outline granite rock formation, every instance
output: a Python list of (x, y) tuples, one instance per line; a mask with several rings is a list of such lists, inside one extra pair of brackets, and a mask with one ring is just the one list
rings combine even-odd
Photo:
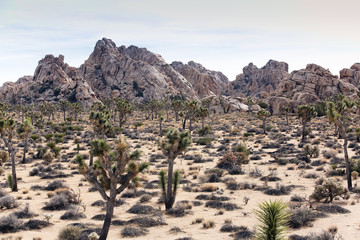
[(243, 73), (236, 76), (236, 80), (232, 82), (233, 87), (233, 91), (232, 95), (237, 95), (241, 93), (247, 96), (255, 96), (259, 97), (264, 93), (269, 93), (275, 90), (281, 81), (289, 77), (288, 68), (288, 64), (284, 62), (280, 62), (273, 60), (269, 60), (266, 65), (261, 68), (257, 68), (253, 63), (251, 63), (243, 68)]

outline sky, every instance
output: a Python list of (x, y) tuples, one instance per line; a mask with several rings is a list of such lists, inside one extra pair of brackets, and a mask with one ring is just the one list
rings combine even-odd
[(192, 60), (209, 69), (223, 72), (230, 80), (234, 80), (237, 74), (242, 73), (242, 69), (251, 62), (260, 68), (270, 59), (288, 62), (290, 71), (305, 68), (307, 63), (315, 63), (330, 70), (336, 76), (342, 68), (349, 68), (353, 63), (360, 62), (360, 33), (359, 29), (360, 15), (360, 0), (220, 0), (84, 0), (0, 0), (0, 85), (7, 81), (14, 81), (25, 75), (33, 75), (38, 62), (47, 54), (64, 55), (65, 61), (71, 66), (79, 67), (89, 56), (93, 50), (97, 40), (105, 37), (113, 40), (118, 45), (145, 47), (150, 51), (160, 54), (166, 62), (179, 61), (186, 63)]

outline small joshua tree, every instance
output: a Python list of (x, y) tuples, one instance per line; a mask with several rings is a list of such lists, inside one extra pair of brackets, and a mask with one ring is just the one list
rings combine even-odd
[(263, 129), (263, 133), (266, 134), (266, 119), (270, 116), (270, 112), (266, 110), (262, 109), (263, 110), (259, 110), (257, 113), (257, 118), (261, 120), (262, 120), (263, 124), (262, 123)]
[(160, 172), (160, 178), (166, 210), (171, 209), (175, 201), (176, 193), (180, 178), (180, 174), (177, 170), (174, 175), (173, 171), (174, 161), (178, 155), (186, 150), (191, 143), (190, 136), (189, 132), (180, 132), (171, 128), (167, 133), (164, 140), (160, 142), (160, 145), (163, 153), (168, 159), (168, 168), (167, 177), (164, 171)]
[(30, 117), (26, 118), (24, 122), (20, 126), (17, 131), (20, 136), (20, 137), (24, 139), (24, 148), (23, 152), (22, 163), (25, 163), (26, 161), (26, 155), (28, 148), (28, 140), (31, 133), (33, 129), (32, 127), (32, 123)]
[(133, 109), (131, 103), (130, 104), (127, 100), (121, 99), (116, 99), (115, 102), (115, 107), (119, 115), (119, 126), (122, 127), (122, 126), (126, 121), (126, 119), (127, 115), (132, 113)]
[(99, 240), (106, 240), (110, 226), (116, 200), (116, 196), (125, 190), (129, 185), (131, 180), (135, 178), (137, 174), (143, 172), (148, 167), (148, 163), (139, 163), (131, 159), (129, 151), (129, 146), (123, 137), (120, 137), (116, 144), (113, 151), (106, 141), (102, 139), (91, 142), (93, 154), (98, 157), (98, 159), (93, 166), (88, 166), (80, 155), (77, 156), (80, 171), (85, 177), (99, 192), (102, 197), (106, 202), (106, 214)]
[(289, 125), (289, 107), (284, 106), (282, 109), (282, 110), (285, 114), (286, 120), (286, 125)]
[(256, 235), (256, 239), (261, 240), (278, 240), (285, 239), (284, 234), (286, 233), (288, 222), (290, 215), (287, 211), (287, 205), (283, 202), (279, 200), (264, 202), (259, 204), (259, 210), (255, 211), (257, 218), (260, 223), (258, 227)]
[(15, 162), (16, 154), (14, 145), (12, 141), (13, 136), (15, 129), (15, 121), (11, 118), (5, 118), (7, 119), (2, 118), (1, 120), (0, 118), (0, 131), (1, 137), (4, 142), (8, 152), (11, 158), (12, 170), (12, 180), (13, 184), (12, 187), (12, 191), (18, 191), (17, 184), (16, 167)]
[(300, 105), (298, 108), (298, 117), (301, 121), (302, 129), (302, 137), (301, 141), (302, 143), (305, 142), (305, 138), (306, 134), (305, 134), (307, 122), (308, 124), (313, 118), (317, 116), (317, 113), (314, 106), (308, 105)]
[(197, 115), (201, 120), (201, 132), (204, 133), (205, 133), (205, 121), (206, 117), (210, 116), (209, 115), (209, 111), (208, 108), (200, 107), (197, 110)]
[(318, 147), (316, 146), (312, 146), (308, 144), (304, 146), (302, 152), (305, 158), (305, 161), (308, 163), (310, 163), (310, 159), (313, 157), (319, 157), (320, 151)]
[(341, 182), (337, 182), (333, 179), (329, 179), (325, 180), (322, 178), (316, 182), (316, 185), (313, 194), (309, 197), (317, 201), (324, 199), (329, 202), (331, 203), (336, 196), (340, 196), (344, 199), (348, 199), (350, 198), (350, 194), (348, 190), (344, 187), (341, 184)]

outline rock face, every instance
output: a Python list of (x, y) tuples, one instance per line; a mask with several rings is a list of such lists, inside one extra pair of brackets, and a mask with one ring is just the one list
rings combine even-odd
[(133, 46), (127, 48), (124, 46), (116, 47), (115, 43), (108, 39), (104, 38), (97, 42), (94, 51), (80, 68), (80, 71), (84, 79), (86, 79), (99, 98), (102, 99), (110, 97), (120, 97), (138, 101), (154, 99), (162, 99), (171, 95), (181, 95), (187, 98), (194, 99), (198, 99), (197, 95), (191, 85), (182, 75), (177, 72), (168, 64), (163, 60), (161, 56), (150, 52), (144, 48), (140, 48)]
[(354, 85), (358, 88), (360, 88), (360, 63), (354, 63), (350, 68), (350, 69), (345, 68), (340, 71), (340, 78)]
[(236, 80), (232, 82), (233, 90), (233, 95), (243, 94), (247, 96), (260, 96), (264, 92), (270, 93), (270, 92), (274, 91), (282, 80), (289, 77), (288, 68), (288, 64), (284, 62), (280, 62), (273, 60), (269, 60), (267, 64), (263, 67), (259, 69), (251, 63), (247, 66), (243, 68), (243, 73), (236, 76)]
[(352, 98), (356, 96), (358, 91), (355, 86), (347, 81), (337, 78), (337, 76), (332, 75), (330, 71), (325, 69), (322, 67), (315, 64), (308, 64), (305, 69), (302, 69), (297, 71), (293, 71), (288, 79), (284, 79), (278, 86), (278, 89), (275, 96), (269, 98), (269, 103), (274, 114), (279, 114), (283, 106), (288, 106), (295, 109), (298, 105), (314, 103), (325, 100), (331, 96), (338, 94), (342, 94)]
[(68, 66), (68, 64), (64, 63), (64, 56), (55, 57), (52, 55), (46, 55), (39, 63), (35, 71), (34, 76), (28, 76), (21, 78), (16, 83), (5, 83), (0, 89), (0, 99), (13, 103), (33, 103), (45, 101), (54, 102), (61, 100), (68, 100), (72, 102), (80, 101), (84, 106), (91, 105), (94, 101), (98, 101), (93, 91), (84, 79), (79, 76), (76, 68)]
[(207, 69), (200, 64), (191, 61), (186, 64), (181, 63), (183, 62), (174, 62), (169, 65), (186, 78), (192, 85), (195, 91), (201, 99), (202, 98), (213, 95), (227, 95), (229, 91), (230, 84), (228, 78), (220, 72), (212, 71)]

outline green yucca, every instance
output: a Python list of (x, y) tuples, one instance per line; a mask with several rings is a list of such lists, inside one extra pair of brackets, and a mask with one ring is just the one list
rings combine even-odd
[(256, 239), (261, 240), (278, 240), (285, 239), (285, 235), (287, 228), (288, 220), (290, 216), (287, 210), (287, 204), (280, 200), (271, 201), (271, 200), (259, 204), (259, 209), (255, 211), (258, 221), (260, 222), (258, 226), (256, 235)]

